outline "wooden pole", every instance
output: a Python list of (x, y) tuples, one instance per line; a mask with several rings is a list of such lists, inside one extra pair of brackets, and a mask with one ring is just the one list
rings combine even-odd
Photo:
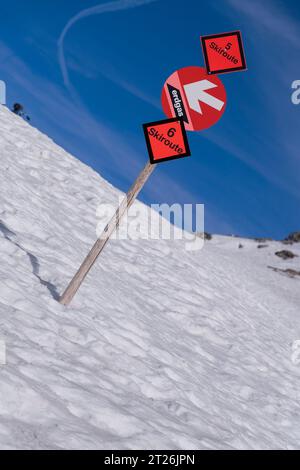
[(59, 302), (64, 305), (69, 305), (75, 295), (98, 257), (104, 248), (111, 235), (119, 225), (122, 218), (126, 212), (133, 203), (146, 182), (155, 168), (156, 164), (147, 163), (147, 164), (139, 175), (122, 202), (113, 217), (105, 228), (100, 238), (95, 243), (93, 247), (87, 256), (60, 299)]

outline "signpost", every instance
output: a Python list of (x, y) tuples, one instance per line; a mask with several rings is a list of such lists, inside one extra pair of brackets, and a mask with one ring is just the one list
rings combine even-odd
[(226, 109), (226, 91), (221, 81), (215, 74), (238, 70), (244, 70), (246, 67), (240, 33), (236, 31), (201, 38), (207, 70), (202, 67), (192, 66), (183, 68), (173, 73), (166, 81), (162, 93), (162, 107), (168, 119), (144, 124), (143, 127), (150, 160), (137, 178), (113, 217), (105, 228), (101, 236), (96, 242), (59, 300), (61, 304), (68, 305), (71, 301), (108, 241), (110, 237), (120, 224), (122, 218), (128, 209), (133, 203), (158, 163), (190, 156), (190, 151), (186, 131), (198, 131), (211, 127), (220, 119)]
[(181, 69), (173, 73), (167, 80), (164, 85), (162, 93), (162, 106), (165, 113), (168, 117), (179, 117), (183, 120), (186, 130), (193, 131), (197, 131), (205, 129), (213, 125), (220, 119), (224, 112), (226, 107), (226, 91), (220, 79), (216, 76), (209, 76), (203, 67), (190, 66)]
[(156, 122), (148, 123), (143, 125), (146, 142), (151, 163), (153, 164), (179, 158), (190, 156), (190, 151), (186, 133), (183, 121), (181, 118), (172, 118)]
[(228, 72), (241, 71), (246, 69), (246, 64), (242, 40), (240, 31), (227, 32), (229, 33), (216, 34), (208, 36), (202, 36), (201, 41), (207, 70), (208, 74), (226, 73)]
[(144, 185), (154, 170), (158, 162), (172, 159), (185, 157), (190, 155), (190, 151), (184, 126), (181, 119), (176, 118), (145, 124), (143, 126), (147, 145), (149, 153), (150, 160), (139, 175), (119, 207), (113, 217), (107, 225), (99, 239), (97, 240), (67, 288), (59, 300), (61, 304), (66, 305), (70, 303), (105, 246), (110, 237), (119, 225), (123, 216), (133, 203)]
[(142, 188), (155, 168), (155, 166), (149, 162), (142, 171), (130, 189), (113, 217), (107, 225), (99, 239), (95, 243), (89, 254), (87, 256), (60, 299), (60, 303), (67, 306), (71, 301), (100, 254), (104, 248), (111, 235), (119, 225), (122, 218), (125, 213), (133, 203)]

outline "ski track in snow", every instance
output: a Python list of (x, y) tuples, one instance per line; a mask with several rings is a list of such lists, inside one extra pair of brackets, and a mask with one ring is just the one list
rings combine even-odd
[[(241, 449), (300, 448), (300, 392), (299, 388), (300, 366), (291, 361), (293, 341), (300, 339), (300, 278), (291, 279), (266, 267), (299, 268), (300, 258), (285, 262), (274, 255), (275, 251), (286, 248), (300, 255), (300, 245), (285, 246), (279, 242), (267, 242), (268, 248), (257, 249), (256, 241), (215, 235), (200, 251), (186, 252), (184, 241), (110, 241), (70, 307), (64, 308), (56, 301), (96, 239), (96, 208), (99, 203), (117, 201), (119, 192), (92, 170), (69, 155), (41, 133), (0, 106), (1, 203), (0, 210), (0, 338), (6, 341), (7, 364), (0, 367), (0, 449), (7, 449)], [(149, 209), (137, 202), (146, 213)]]

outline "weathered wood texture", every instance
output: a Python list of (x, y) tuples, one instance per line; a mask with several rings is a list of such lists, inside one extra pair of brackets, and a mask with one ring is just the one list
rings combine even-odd
[(100, 238), (95, 243), (93, 247), (87, 256), (60, 299), (59, 302), (64, 305), (69, 305), (78, 290), (92, 267), (105, 246), (110, 237), (119, 225), (122, 218), (128, 209), (133, 203), (147, 180), (153, 171), (156, 165), (148, 163), (142, 171), (128, 192), (126, 196), (120, 205), (115, 214), (105, 228)]

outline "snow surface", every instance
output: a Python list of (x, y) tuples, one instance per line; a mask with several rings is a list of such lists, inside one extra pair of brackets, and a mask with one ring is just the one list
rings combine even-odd
[(70, 308), (61, 307), (57, 300), (95, 240), (96, 210), (99, 203), (114, 202), (120, 193), (92, 170), (65, 152), (44, 135), (4, 108), (0, 107), (1, 200), (0, 227), (0, 339), (6, 342), (6, 365), (0, 365), (0, 449), (209, 449), (300, 448), (300, 363), (292, 359), (294, 341), (300, 340), (300, 277), (291, 278), (268, 267), (300, 269), (300, 258), (285, 261), (274, 255), (275, 251), (289, 249), (300, 256), (300, 244), (286, 246), (279, 242), (267, 242), (269, 247), (258, 249), (256, 241), (215, 235), (200, 251), (188, 252), (183, 241), (110, 241)]

